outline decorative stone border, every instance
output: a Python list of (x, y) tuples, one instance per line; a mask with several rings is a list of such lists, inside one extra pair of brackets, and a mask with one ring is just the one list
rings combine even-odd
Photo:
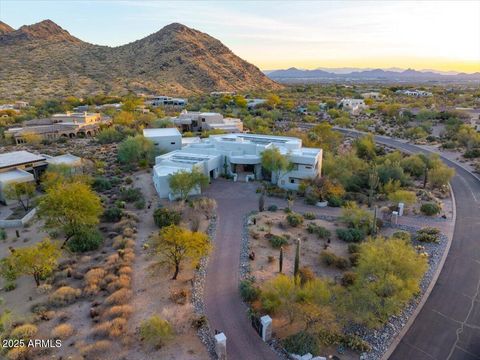
[[(208, 262), (208, 257), (205, 257), (200, 260), (199, 266), (194, 276), (192, 294), (192, 303), (194, 307), (195, 314), (199, 316), (205, 316), (204, 293), (206, 270)], [(218, 359), (215, 350), (215, 342), (207, 318), (207, 323), (198, 329), (197, 334), (202, 342), (206, 347), (212, 359)], [(217, 218), (215, 214), (211, 219), (207, 231), (207, 235), (209, 236), (211, 243), (214, 243), (216, 231)]]
[(0, 220), (0, 228), (11, 228), (22, 227), (24, 226), (32, 220), (36, 213), (36, 208), (33, 208), (20, 219)]

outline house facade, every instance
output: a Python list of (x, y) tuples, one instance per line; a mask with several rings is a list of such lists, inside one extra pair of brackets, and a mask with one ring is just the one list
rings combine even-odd
[(172, 151), (181, 149), (182, 145), (182, 137), (180, 133), (177, 128), (155, 128), (153, 129), (143, 129), (143, 136), (148, 139), (152, 141), (157, 148), (162, 151)]
[(62, 137), (66, 138), (85, 137), (93, 136), (99, 131), (102, 124), (107, 125), (111, 123), (110, 118), (102, 118), (101, 113), (90, 113), (86, 112), (80, 113), (68, 113), (62, 114), (55, 114), (47, 119), (38, 119), (25, 121), (22, 127), (17, 127), (9, 128), (5, 133), (6, 137), (12, 138), (16, 144), (22, 144), (27, 142), (27, 139), (30, 134), (40, 135), (43, 139), (52, 141)]
[[(213, 135), (203, 141), (191, 144), (181, 149), (157, 157), (153, 171), (153, 181), (160, 198), (173, 198), (169, 185), (169, 177), (179, 171), (190, 171), (194, 168), (198, 169), (212, 180), (223, 174), (232, 178), (236, 181), (260, 180), (264, 178), (266, 173), (261, 164), (261, 154), (267, 149), (276, 148), (290, 160), (291, 166), (288, 170), (280, 173), (277, 178), (272, 173), (272, 181), (282, 188), (289, 190), (297, 190), (301, 181), (310, 178), (315, 178), (321, 176), (322, 156), (322, 149), (302, 147), (301, 139), (290, 137), (236, 133), (221, 135)], [(195, 193), (201, 192), (198, 188)]]
[(172, 122), (183, 131), (205, 131), (218, 129), (228, 133), (243, 132), (243, 124), (241, 120), (236, 118), (224, 118), (222, 114), (211, 112), (190, 112), (183, 110), (179, 116), (171, 118)]
[(363, 110), (367, 108), (367, 106), (364, 101), (363, 99), (343, 98), (338, 104), (338, 106), (342, 108), (344, 110), (349, 112), (353, 114), (356, 114)]

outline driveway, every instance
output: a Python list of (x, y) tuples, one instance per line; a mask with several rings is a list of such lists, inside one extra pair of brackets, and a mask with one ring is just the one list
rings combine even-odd
[(279, 358), (263, 341), (253, 328), (247, 315), (247, 308), (240, 298), (238, 291), (240, 256), (242, 242), (243, 222), (244, 216), (249, 212), (258, 208), (258, 194), (254, 194), (258, 184), (250, 183), (233, 183), (218, 178), (209, 188), (206, 195), (217, 200), (217, 225), (214, 251), (210, 257), (207, 269), (205, 292), (205, 309), (212, 331), (215, 329), (224, 332), (227, 338), (227, 354), (229, 360), (272, 360)]
[[(451, 183), (455, 195), (457, 216), (452, 244), (443, 268), (435, 286), (419, 314), (391, 356), (390, 360), (427, 360), (431, 359), (440, 360), (469, 360), (480, 359), (480, 201), (480, 181), (460, 166), (447, 159), (443, 158), (446, 164), (454, 168), (457, 173)], [(384, 137), (376, 137), (376, 141), (404, 150), (417, 153), (426, 151), (416, 146)]]

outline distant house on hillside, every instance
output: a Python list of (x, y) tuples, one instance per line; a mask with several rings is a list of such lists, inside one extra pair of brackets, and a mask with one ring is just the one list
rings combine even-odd
[(419, 90), (398, 90), (394, 93), (398, 94), (407, 95), (405, 96), (422, 97), (430, 97), (434, 95), (430, 92)]
[(154, 107), (175, 106), (182, 107), (186, 106), (188, 102), (187, 99), (181, 98), (174, 98), (167, 96), (154, 96), (149, 98), (145, 101), (145, 105), (150, 105)]
[(351, 113), (352, 114), (356, 114), (360, 112), (362, 110), (367, 108), (367, 106), (364, 101), (363, 99), (362, 99), (343, 98), (338, 104), (338, 106), (342, 109)]
[(256, 108), (256, 107), (266, 103), (267, 101), (266, 99), (254, 98), (252, 99), (247, 99), (247, 109), (251, 109)]
[(184, 109), (179, 116), (171, 118), (174, 124), (183, 131), (197, 131), (220, 130), (228, 133), (241, 132), (243, 131), (243, 124), (241, 120), (237, 118), (224, 118), (222, 114), (211, 112), (189, 112)]
[(74, 113), (68, 112), (64, 114), (53, 114), (50, 118), (25, 121), (22, 127), (9, 128), (5, 133), (6, 137), (13, 138), (16, 144), (21, 144), (26, 143), (29, 135), (32, 134), (41, 136), (45, 140), (53, 141), (61, 137), (67, 138), (86, 137), (95, 135), (99, 130), (101, 124), (111, 124), (110, 118), (104, 118), (98, 113)]
[(384, 97), (383, 96), (381, 93), (377, 92), (365, 92), (367, 93), (363, 93), (360, 95), (364, 98), (362, 99), (372, 99), (379, 100)]

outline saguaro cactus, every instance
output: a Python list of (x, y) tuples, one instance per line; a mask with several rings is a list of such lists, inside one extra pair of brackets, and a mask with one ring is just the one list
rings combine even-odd
[(283, 267), (283, 247), (280, 247), (279, 264), (279, 272), (282, 273)]
[(262, 193), (259, 198), (258, 206), (259, 208), (259, 212), (263, 212), (265, 208), (265, 198), (264, 193)]
[(294, 277), (297, 277), (299, 271), (300, 263), (300, 246), (301, 240), (299, 239), (297, 240), (295, 257), (294, 268)]

